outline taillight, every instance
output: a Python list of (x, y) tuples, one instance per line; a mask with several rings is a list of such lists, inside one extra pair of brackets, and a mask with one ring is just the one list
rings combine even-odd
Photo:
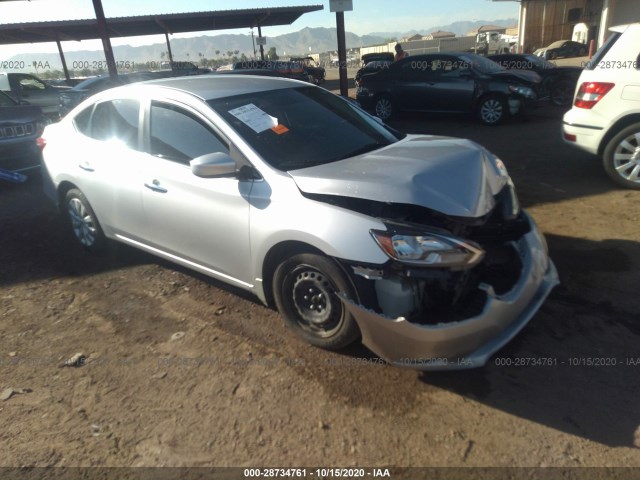
[(38, 137), (36, 140), (36, 144), (38, 148), (42, 151), (45, 148), (46, 144), (46, 140), (42, 137)]
[(615, 85), (614, 83), (598, 82), (585, 82), (580, 86), (575, 99), (574, 105), (579, 108), (592, 109)]

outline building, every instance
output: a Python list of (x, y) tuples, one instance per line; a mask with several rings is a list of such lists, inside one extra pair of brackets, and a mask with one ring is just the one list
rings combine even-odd
[(405, 37), (401, 38), (400, 42), (403, 43), (404, 43), (412, 41), (422, 40), (422, 38), (423, 38), (421, 34), (414, 34), (413, 36), (409, 37)]
[(505, 34), (508, 27), (493, 25), (484, 25), (476, 29), (472, 30), (467, 33), (467, 36), (475, 36), (479, 33), (488, 32), (497, 32), (501, 34)]
[(454, 32), (440, 31), (441, 30), (433, 32), (421, 38), (424, 40), (434, 40), (448, 38), (453, 38), (456, 36)]
[(518, 40), (519, 50), (527, 53), (546, 46), (557, 40), (576, 40), (589, 44), (592, 39), (598, 48), (606, 38), (608, 28), (615, 25), (640, 22), (640, 9), (638, 0), (521, 0), (520, 5)]

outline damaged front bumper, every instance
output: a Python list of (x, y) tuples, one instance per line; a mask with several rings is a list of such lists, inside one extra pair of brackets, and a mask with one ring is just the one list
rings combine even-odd
[(489, 284), (482, 284), (478, 287), (485, 291), (487, 299), (481, 313), (461, 321), (431, 325), (423, 325), (412, 323), (402, 317), (394, 319), (368, 309), (341, 296), (344, 305), (353, 315), (361, 331), (363, 344), (382, 358), (394, 365), (424, 370), (450, 370), (482, 367), (494, 353), (510, 341), (529, 321), (538, 310), (554, 286), (559, 283), (557, 271), (547, 252), (545, 241), (530, 217), (531, 230), (518, 241), (516, 246), (522, 265), (522, 272), (514, 287), (502, 295), (497, 295)]

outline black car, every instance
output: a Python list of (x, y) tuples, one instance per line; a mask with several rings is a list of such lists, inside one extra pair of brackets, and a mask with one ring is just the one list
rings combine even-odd
[(538, 56), (531, 54), (501, 54), (487, 57), (507, 69), (526, 70), (534, 71), (543, 79), (537, 92), (538, 96), (540, 100), (548, 100), (553, 104), (559, 106), (567, 106), (571, 105), (577, 82), (580, 75), (583, 69), (579, 67), (563, 66), (561, 67)]
[(536, 90), (541, 81), (540, 76), (534, 72), (507, 70), (494, 62), (478, 55), (467, 53), (454, 54), (431, 54), (410, 56), (374, 73), (364, 74), (360, 79), (356, 98), (363, 107), (374, 111), (377, 116), (383, 120), (387, 120), (397, 111), (411, 111), (469, 113), (476, 114), (481, 122), (488, 125), (500, 124), (504, 119), (521, 111), (527, 101), (536, 99)]
[(361, 68), (356, 72), (355, 81), (356, 86), (358, 86), (361, 77), (365, 74), (371, 73), (389, 67), (393, 62), (394, 58), (394, 54), (390, 52), (377, 52), (363, 55), (361, 58), (362, 64)]
[(40, 151), (36, 142), (48, 122), (40, 107), (28, 104), (24, 101), (18, 102), (0, 90), (0, 177), (8, 180), (19, 178), (6, 172), (16, 172), (22, 175), (40, 169)]
[(534, 52), (534, 55), (542, 57), (547, 60), (551, 60), (559, 58), (563, 58), (582, 57), (587, 55), (588, 51), (588, 47), (584, 43), (568, 40), (559, 40), (544, 48), (539, 49)]
[(300, 64), (304, 70), (304, 74), (307, 76), (310, 83), (314, 83), (318, 85), (325, 82), (326, 71), (325, 68), (317, 64), (317, 63), (312, 57), (308, 56), (307, 57), (291, 58), (290, 61)]
[(250, 70), (254, 71), (261, 70), (265, 70), (273, 72), (280, 76), (297, 80), (313, 83), (305, 73), (303, 67), (300, 63), (287, 61), (276, 60), (270, 61), (272, 60), (246, 60), (248, 61), (237, 62), (216, 72), (231, 71), (237, 73), (242, 70)]
[[(58, 110), (61, 117), (64, 116), (77, 105), (90, 96), (107, 89), (139, 81), (165, 77), (164, 72), (154, 73), (156, 72), (136, 72), (138, 73), (124, 74), (119, 75), (114, 79), (107, 75), (102, 75), (89, 78), (79, 83), (74, 87), (70, 89), (64, 90), (59, 94), (59, 101)], [(171, 70), (168, 70), (168, 75), (173, 76)]]

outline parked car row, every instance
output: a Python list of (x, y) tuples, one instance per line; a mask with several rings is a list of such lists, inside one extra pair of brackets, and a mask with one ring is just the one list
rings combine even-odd
[(107, 75), (102, 75), (89, 78), (79, 83), (72, 88), (59, 93), (58, 102), (58, 112), (61, 118), (65, 115), (85, 99), (97, 93), (110, 88), (140, 81), (149, 80), (164, 74), (155, 74), (151, 72), (137, 72), (139, 73), (121, 74), (114, 79)]
[[(277, 76), (289, 78), (312, 83), (316, 83), (314, 78), (311, 78), (305, 71), (305, 67), (299, 62), (275, 60), (249, 60), (238, 62), (218, 68), (217, 72), (230, 71), (237, 72), (243, 70), (250, 70), (258, 74), (262, 74), (260, 71), (271, 72)], [(266, 73), (267, 76), (274, 76), (270, 73)]]
[(510, 116), (519, 113), (527, 102), (531, 102), (537, 98), (536, 92), (543, 81), (537, 73), (524, 70), (508, 70), (485, 57), (468, 53), (439, 53), (410, 56), (391, 64), (386, 68), (377, 68), (370, 72), (363, 70), (358, 82), (356, 98), (363, 107), (372, 111), (383, 120), (387, 120), (399, 111), (419, 111), (435, 113), (445, 112), (475, 114), (485, 125), (497, 125)]

